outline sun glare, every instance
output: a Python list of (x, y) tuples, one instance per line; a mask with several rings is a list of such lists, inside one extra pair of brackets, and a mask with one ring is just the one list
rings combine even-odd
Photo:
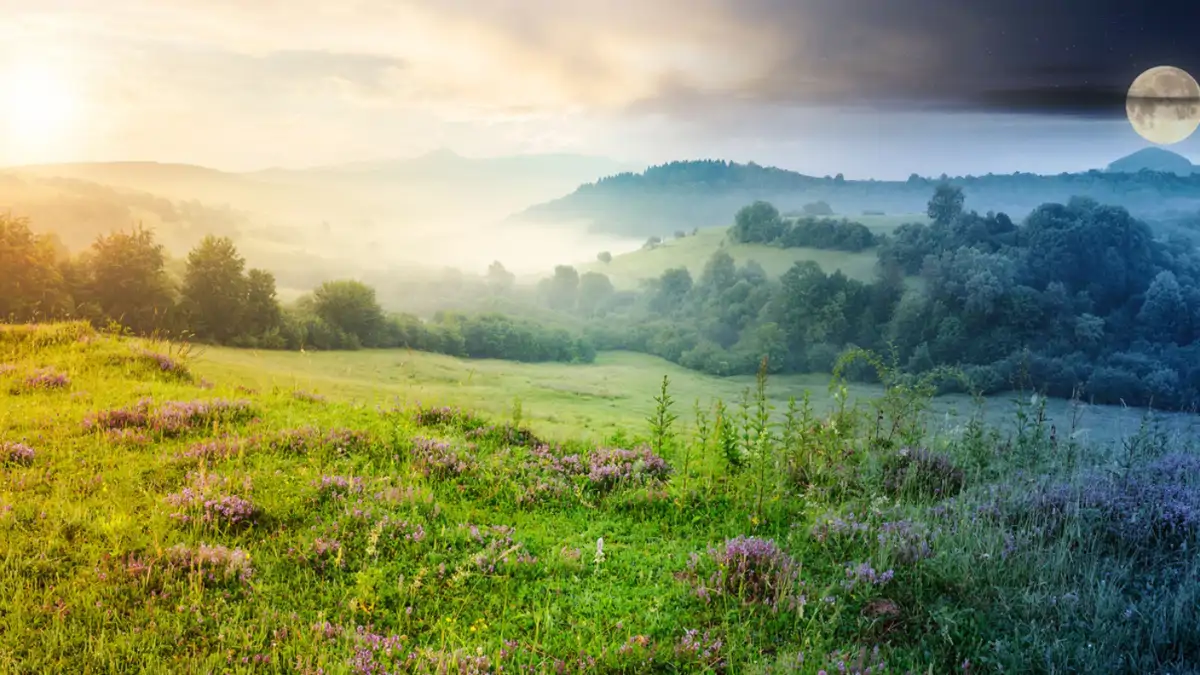
[(21, 161), (39, 161), (60, 147), (70, 129), (75, 114), (75, 101), (71, 90), (61, 73), (43, 65), (27, 63), (13, 65), (0, 73), (0, 99), (3, 105), (0, 116), (6, 123), (7, 131), (5, 154)]

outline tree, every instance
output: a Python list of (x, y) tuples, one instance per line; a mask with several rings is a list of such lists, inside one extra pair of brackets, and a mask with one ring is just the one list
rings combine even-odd
[(778, 238), (783, 232), (784, 224), (776, 207), (766, 201), (757, 201), (740, 209), (735, 216), (735, 222), (730, 232), (734, 241), (745, 243), (769, 243)]
[(276, 284), (274, 276), (270, 273), (259, 269), (250, 269), (247, 275), (245, 303), (243, 309), (243, 333), (255, 337), (262, 337), (279, 328), (282, 320), (281, 311), (276, 295)]
[(32, 233), (27, 220), (0, 214), (0, 320), (29, 321), (62, 315), (69, 307), (70, 301), (67, 285), (58, 266), (53, 242), (49, 239)]
[(960, 187), (951, 186), (947, 183), (941, 183), (935, 189), (934, 194), (928, 203), (927, 214), (935, 223), (945, 226), (950, 224), (962, 214), (965, 198)]
[(693, 283), (690, 273), (685, 267), (667, 269), (655, 283), (657, 288), (650, 301), (652, 311), (663, 313), (670, 312), (680, 307), (684, 299), (691, 290)]
[(312, 308), (315, 315), (332, 327), (357, 338), (363, 346), (376, 346), (378, 337), (384, 323), (383, 312), (376, 299), (376, 294), (374, 289), (358, 281), (350, 280), (326, 281), (312, 293)]
[(561, 265), (555, 267), (554, 277), (540, 281), (539, 288), (545, 301), (550, 308), (562, 311), (571, 311), (576, 305), (580, 279), (578, 272), (573, 266)]
[(610, 280), (606, 275), (595, 272), (587, 272), (580, 277), (578, 291), (578, 311), (587, 316), (594, 315), (611, 297), (615, 290)]
[(612, 254), (608, 251), (604, 251), (598, 254), (597, 259), (601, 262), (605, 264), (610, 264), (613, 258)]
[(487, 272), (487, 279), (489, 287), (496, 293), (503, 295), (511, 291), (515, 283), (515, 275), (507, 270), (500, 261), (496, 260), (490, 265)]
[(172, 289), (165, 270), (166, 257), (163, 247), (155, 241), (153, 233), (138, 226), (131, 233), (118, 232), (99, 237), (92, 245), (88, 274), (88, 294), (100, 311), (102, 319), (118, 322), (137, 333), (146, 334), (167, 326), (169, 317), (174, 310)]
[(184, 313), (188, 320), (190, 330), (198, 337), (224, 343), (244, 331), (243, 319), (247, 290), (247, 282), (244, 272), (245, 263), (230, 238), (208, 235), (188, 255), (181, 296)]
[(1184, 340), (1190, 329), (1189, 313), (1181, 287), (1175, 275), (1169, 271), (1162, 271), (1153, 280), (1146, 292), (1143, 305), (1137, 316), (1139, 327), (1146, 338), (1152, 342), (1169, 343), (1176, 343)]
[(806, 204), (802, 208), (802, 212), (807, 216), (830, 216), (834, 215), (834, 211), (828, 203), (823, 201), (824, 200)]

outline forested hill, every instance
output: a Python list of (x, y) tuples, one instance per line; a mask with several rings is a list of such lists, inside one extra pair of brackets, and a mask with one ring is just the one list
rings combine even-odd
[(675, 162), (650, 168), (641, 173), (623, 173), (584, 185), (568, 196), (532, 207), (513, 218), (528, 222), (588, 222), (592, 231), (638, 237), (666, 235), (677, 229), (729, 224), (740, 207), (757, 200), (771, 201), (783, 212), (801, 209), (805, 204), (824, 200), (839, 214), (855, 215), (867, 210), (889, 213), (923, 212), (934, 185), (945, 182), (961, 188), (969, 202), (981, 212), (1005, 212), (1019, 218), (1044, 203), (1064, 203), (1073, 197), (1090, 197), (1102, 203), (1126, 208), (1142, 219), (1162, 218), (1200, 210), (1200, 176), (1146, 171), (1135, 173), (1094, 171), (1046, 176), (1026, 173), (940, 178), (912, 176), (906, 181), (849, 180), (842, 177), (814, 177), (772, 167), (708, 160)]

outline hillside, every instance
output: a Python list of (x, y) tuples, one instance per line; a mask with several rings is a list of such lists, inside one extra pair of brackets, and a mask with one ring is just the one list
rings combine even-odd
[[(408, 369), (404, 352), (376, 352), (309, 365), (296, 353), (262, 371), (252, 353), (221, 350), (219, 371), (188, 354), (188, 346), (126, 340), (76, 324), (0, 327), (0, 670), (6, 672), (568, 673), (768, 672), (964, 672), (966, 663), (990, 663), (1008, 673), (1038, 660), (1056, 671), (1131, 673), (1186, 666), (1197, 647), (1195, 585), (1195, 457), (1175, 434), (1139, 436), (1119, 453), (1126, 477), (1107, 474), (1117, 455), (1065, 431), (1057, 441), (1042, 423), (1004, 432), (973, 414), (966, 434), (931, 426), (919, 391), (853, 404), (823, 396), (818, 411), (796, 402), (770, 435), (750, 411), (713, 428), (717, 390), (672, 390), (641, 408), (685, 416), (655, 433), (628, 405), (659, 371), (650, 360), (592, 368), (583, 382), (559, 374), (534, 403), (540, 412), (565, 399), (601, 411), (614, 401), (624, 409), (616, 431), (597, 441), (574, 435), (578, 417), (551, 419), (562, 430), (551, 439), (526, 426), (519, 407), (490, 418), (456, 405), (460, 382), (494, 402), (527, 391), (531, 370), (503, 375), (494, 363), (479, 364), (487, 385), (472, 385), (474, 367), (453, 360)], [(359, 386), (385, 393), (427, 377), (447, 405), (362, 405), (296, 385)], [(1152, 633), (1105, 628), (1133, 615), (1162, 617)], [(672, 393), (703, 396), (698, 414), (669, 402)], [(932, 449), (903, 448), (880, 428)], [(766, 382), (751, 407), (771, 401)], [(624, 379), (600, 381), (598, 370)], [(394, 379), (381, 386), (372, 371)]]
[[(840, 270), (850, 278), (868, 282), (874, 278), (877, 258), (876, 251), (871, 249), (857, 253), (809, 248), (783, 248), (758, 244), (730, 243), (726, 236), (728, 227), (713, 227), (701, 229), (682, 238), (669, 237), (657, 246), (614, 255), (608, 264), (595, 259), (576, 266), (581, 272), (592, 271), (606, 274), (618, 289), (635, 289), (640, 281), (658, 277), (668, 269), (686, 267), (694, 278), (698, 278), (708, 260), (716, 251), (724, 249), (740, 265), (752, 260), (760, 264), (770, 277), (778, 278), (797, 262), (816, 261), (828, 274)], [(927, 222), (927, 217), (922, 214), (899, 217), (859, 216), (854, 219), (880, 233), (888, 233), (902, 222)]]
[(1182, 176), (1188, 176), (1196, 172), (1196, 168), (1190, 160), (1183, 156), (1171, 151), (1157, 147), (1150, 147), (1133, 153), (1111, 163), (1107, 168), (1108, 172), (1121, 173), (1137, 173), (1141, 171), (1148, 171), (1170, 173)]
[[(924, 212), (932, 188), (942, 180), (915, 176), (905, 181), (848, 180), (837, 177), (818, 178), (776, 168), (719, 161), (687, 161), (655, 166), (639, 174), (625, 173), (581, 186), (568, 196), (533, 206), (514, 217), (515, 221), (543, 223), (585, 223), (594, 231), (626, 236), (666, 236), (677, 229), (690, 230), (700, 224), (730, 222), (738, 209), (755, 200), (771, 201), (783, 212), (797, 210), (810, 202), (825, 201), (838, 213), (853, 217), (867, 210), (888, 213)], [(1039, 205), (1052, 202), (1064, 203), (1074, 196), (1091, 197), (1102, 203), (1124, 206), (1139, 217), (1153, 218), (1200, 209), (1200, 174), (1184, 176), (1167, 173), (1128, 173), (1096, 171), (1050, 176), (1023, 174), (950, 177), (945, 182), (962, 187), (968, 203), (981, 213), (998, 210), (1019, 219)]]

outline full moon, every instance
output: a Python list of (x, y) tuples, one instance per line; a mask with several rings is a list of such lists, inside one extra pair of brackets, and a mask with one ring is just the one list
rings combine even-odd
[(1136, 78), (1128, 91), (1126, 106), (1128, 118), (1135, 131), (1148, 141), (1161, 145), (1169, 145), (1185, 140), (1200, 126), (1200, 85), (1187, 71), (1171, 66), (1159, 66), (1147, 70)]

